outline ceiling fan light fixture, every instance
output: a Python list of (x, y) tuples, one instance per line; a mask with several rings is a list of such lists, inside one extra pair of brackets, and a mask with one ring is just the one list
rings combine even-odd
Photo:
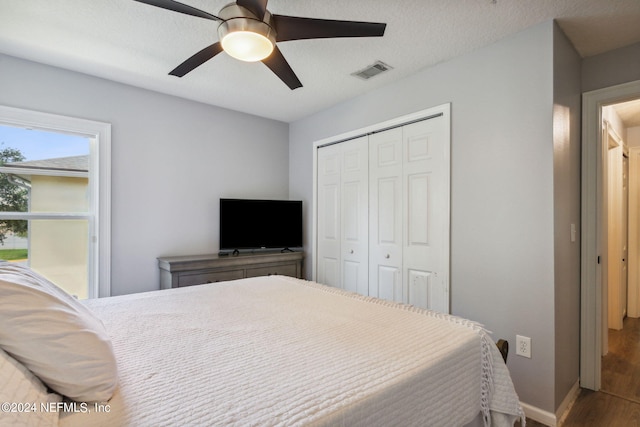
[(231, 56), (237, 59), (248, 62), (253, 62), (260, 61), (268, 57), (273, 51), (275, 44), (275, 33), (271, 27), (264, 22), (249, 18), (236, 18), (225, 21), (219, 25), (218, 31), (221, 44), (224, 51)]

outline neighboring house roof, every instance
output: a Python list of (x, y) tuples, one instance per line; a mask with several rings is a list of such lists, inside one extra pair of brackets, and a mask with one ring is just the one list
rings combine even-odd
[(28, 180), (31, 175), (51, 176), (88, 177), (89, 161), (89, 155), (83, 155), (79, 156), (73, 156), (47, 159), (4, 163), (6, 164), (0, 166), (0, 173), (12, 174)]
[(27, 161), (17, 162), (9, 162), (4, 164), (3, 167), (15, 167), (19, 168), (55, 170), (74, 171), (88, 172), (89, 155), (83, 155), (81, 156), (75, 156), (47, 159)]

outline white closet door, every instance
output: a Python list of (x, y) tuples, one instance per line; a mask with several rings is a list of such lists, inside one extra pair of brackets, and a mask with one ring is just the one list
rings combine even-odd
[(340, 201), (341, 197), (341, 147), (338, 144), (324, 147), (318, 151), (317, 184), (317, 271), (317, 282), (336, 287), (341, 287), (340, 255), (341, 251), (340, 245), (341, 233), (340, 221), (341, 213)]
[(369, 295), (384, 299), (402, 302), (403, 298), (402, 272), (403, 264), (403, 243), (402, 239), (403, 221), (402, 169), (403, 159), (403, 137), (402, 128), (394, 129), (370, 135), (369, 140), (369, 156), (370, 160), (369, 179), (369, 201), (370, 205), (369, 226), (370, 233), (369, 254)]
[(368, 291), (368, 149), (366, 136), (352, 140), (318, 149), (318, 268), (317, 281), (322, 283), (367, 295)]
[(403, 126), (403, 199), (404, 203), (403, 246), (405, 302), (414, 305), (447, 313), (449, 312), (448, 276), (449, 202), (449, 155), (444, 118), (440, 117)]
[(340, 144), (342, 148), (342, 197), (341, 201), (342, 207), (341, 229), (342, 265), (342, 288), (368, 296), (368, 158), (368, 137), (362, 137)]
[(449, 313), (450, 137), (449, 106), (439, 114), (430, 113), (427, 119), (337, 144), (319, 148), (317, 156), (317, 281), (363, 294)]

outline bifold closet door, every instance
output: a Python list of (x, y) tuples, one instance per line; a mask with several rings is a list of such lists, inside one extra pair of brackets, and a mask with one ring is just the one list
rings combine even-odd
[(370, 200), (369, 295), (448, 313), (449, 309), (448, 284), (448, 262), (449, 168), (447, 128), (443, 117), (418, 122), (371, 135), (369, 140), (370, 160)]
[(449, 313), (449, 224), (450, 160), (449, 107), (441, 114), (435, 114), (426, 119), (354, 139), (318, 148), (317, 155), (317, 210), (316, 215), (317, 235), (316, 280), (321, 283), (384, 299), (411, 304), (445, 313)]
[(443, 116), (403, 126), (403, 207), (404, 211), (403, 224), (403, 277), (405, 296), (404, 302), (445, 313), (449, 312), (448, 272), (449, 268), (449, 236), (450, 170), (448, 124)]
[(320, 148), (318, 154), (317, 184), (318, 188), (317, 237), (318, 235), (317, 280), (322, 283), (366, 295), (368, 291), (368, 158), (367, 137), (361, 137), (353, 140)]
[(370, 205), (369, 216), (369, 295), (380, 298), (399, 302), (403, 302), (403, 185), (402, 181), (403, 167), (403, 128), (396, 128), (369, 136), (369, 157), (370, 161), (369, 172), (369, 201)]

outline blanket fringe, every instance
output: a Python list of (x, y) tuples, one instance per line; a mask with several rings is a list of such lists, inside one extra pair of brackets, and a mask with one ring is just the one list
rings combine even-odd
[(481, 334), (482, 348), (482, 370), (481, 393), (481, 410), (483, 414), (484, 426), (489, 427), (491, 424), (491, 417), (490, 406), (491, 396), (493, 392), (493, 368), (490, 345), (494, 345), (488, 338), (487, 334)]

